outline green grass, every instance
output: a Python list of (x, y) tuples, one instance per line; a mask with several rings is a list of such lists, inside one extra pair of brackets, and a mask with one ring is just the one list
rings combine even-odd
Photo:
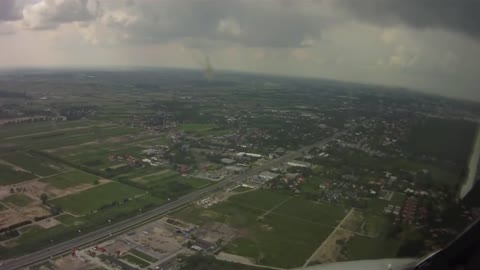
[(195, 206), (183, 209), (173, 215), (192, 223), (201, 225), (209, 223), (214, 221), (224, 223), (234, 228), (240, 229), (244, 232), (240, 238), (235, 239), (226, 246), (225, 251), (231, 253), (252, 258), (259, 264), (288, 268), (300, 267), (305, 261), (331, 232), (338, 221), (342, 219), (346, 211), (341, 207), (319, 204), (298, 198), (291, 198), (281, 206), (269, 214), (259, 219), (268, 210), (289, 198), (288, 194), (264, 190), (257, 190), (230, 197), (228, 200), (206, 209), (201, 207)]
[(253, 189), (249, 187), (239, 186), (232, 190), (232, 192), (243, 192), (252, 190)]
[(114, 182), (103, 184), (81, 192), (52, 200), (49, 202), (55, 205), (61, 206), (63, 209), (79, 215), (84, 215), (96, 210), (101, 207), (115, 202), (119, 202), (137, 195), (144, 193), (143, 191), (126, 185)]
[(153, 195), (157, 196), (161, 198), (175, 198), (187, 194), (187, 193), (204, 186), (211, 184), (211, 182), (207, 180), (197, 178), (189, 177), (185, 177), (174, 171), (168, 170), (158, 171), (150, 175), (144, 176), (139, 179), (136, 179), (135, 182), (142, 187), (147, 190)]
[(7, 197), (2, 201), (13, 204), (17, 206), (22, 207), (29, 205), (29, 204), (34, 201), (29, 197), (23, 194), (14, 194)]
[(240, 204), (247, 205), (247, 206), (263, 210), (268, 210), (289, 197), (290, 195), (284, 193), (271, 191), (267, 190), (254, 190), (256, 191), (249, 192), (235, 196), (230, 197), (230, 201)]
[(7, 209), (9, 208), (2, 203), (0, 203), (0, 211), (2, 211)]
[(2, 126), (2, 129), (0, 131), (0, 138), (5, 138), (15, 136), (32, 134), (33, 133), (50, 132), (62, 129), (70, 128), (75, 127), (79, 127), (91, 125), (100, 123), (95, 121), (87, 120), (79, 120), (77, 121), (68, 121), (60, 122), (54, 121), (46, 121), (30, 123), (24, 123), (16, 125)]
[(29, 180), (36, 178), (36, 176), (32, 174), (26, 172), (20, 171), (16, 171), (11, 167), (6, 165), (0, 164), (0, 185), (7, 185), (14, 184)]
[(203, 256), (199, 254), (194, 254), (196, 255), (189, 256), (185, 258), (185, 263), (180, 270), (256, 270), (269, 269), (267, 268), (246, 265), (242, 264), (223, 261), (215, 259), (215, 257), (211, 256)]
[(132, 250), (129, 250), (129, 253), (144, 260), (149, 262), (154, 263), (158, 261), (158, 259), (142, 252), (138, 250), (134, 249), (130, 249)]
[(292, 198), (284, 204), (278, 208), (273, 211), (273, 213), (293, 217), (318, 223), (334, 227), (343, 219), (347, 212), (345, 208), (337, 206), (330, 204), (318, 203), (312, 202), (304, 199), (298, 198)]
[(33, 225), (26, 228), (22, 228), (22, 233), (20, 237), (14, 242), (19, 245), (22, 244), (27, 243), (38, 237), (39, 237), (44, 234), (46, 230), (41, 227), (37, 225)]
[(41, 179), (40, 181), (47, 183), (55, 188), (64, 189), (76, 186), (83, 184), (93, 184), (95, 180), (99, 179), (98, 177), (87, 173), (75, 170), (46, 178)]
[(130, 254), (128, 254), (124, 256), (121, 258), (127, 261), (142, 268), (148, 267), (151, 264), (138, 257), (134, 256)]
[(197, 124), (191, 123), (193, 124), (184, 124), (180, 125), (180, 130), (187, 132), (201, 132), (209, 130), (214, 128), (217, 126), (210, 124)]
[(402, 206), (404, 201), (406, 198), (406, 194), (399, 192), (394, 192), (394, 193), (390, 201), (391, 204), (398, 206)]
[(35, 174), (42, 176), (46, 176), (54, 174), (62, 170), (62, 166), (54, 162), (43, 157), (38, 156), (30, 153), (23, 153), (17, 152), (19, 153), (14, 153), (1, 157), (6, 161), (13, 164), (18, 166)]
[(385, 215), (364, 214), (364, 223), (362, 231), (362, 233), (372, 236), (376, 237), (385, 235), (386, 232), (391, 223)]
[(79, 130), (71, 130), (54, 132), (40, 135), (34, 135), (11, 140), (11, 141), (27, 148), (39, 150), (51, 149), (55, 149), (66, 146), (72, 146), (94, 141), (104, 141), (112, 137), (137, 134), (140, 132), (140, 129), (120, 126), (112, 126), (114, 127), (109, 127), (87, 128)]
[(355, 235), (346, 243), (344, 247), (346, 251), (347, 256), (349, 260), (379, 259), (388, 258), (392, 258), (396, 257), (396, 254), (400, 244), (400, 241), (392, 239), (391, 241), (390, 239), (372, 238), (363, 236)]
[(69, 214), (63, 214), (61, 215), (56, 217), (55, 219), (67, 226), (79, 226), (85, 223), (84, 222), (82, 219), (83, 218), (76, 217)]

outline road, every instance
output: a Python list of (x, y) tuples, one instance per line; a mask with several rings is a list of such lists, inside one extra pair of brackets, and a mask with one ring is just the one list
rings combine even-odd
[(326, 144), (347, 132), (345, 131), (335, 133), (335, 134), (315, 144), (303, 147), (296, 151), (288, 153), (278, 158), (256, 167), (242, 174), (219, 182), (188, 194), (166, 204), (152, 210), (114, 224), (102, 228), (56, 245), (30, 254), (4, 261), (1, 268), (4, 270), (12, 270), (24, 267), (41, 262), (55, 256), (63, 254), (75, 248), (81, 247), (109, 237), (113, 234), (120, 233), (150, 220), (154, 218), (165, 214), (175, 209), (198, 200), (208, 194), (221, 189), (235, 182), (241, 181), (299, 156), (303, 153), (315, 147), (320, 147)]

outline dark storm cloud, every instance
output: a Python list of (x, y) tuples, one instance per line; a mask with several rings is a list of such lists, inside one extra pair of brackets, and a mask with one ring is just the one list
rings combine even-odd
[(308, 36), (318, 37), (322, 28), (327, 22), (320, 17), (304, 11), (301, 5), (284, 4), (279, 1), (255, 1), (221, 0), (177, 1), (168, 0), (160, 2), (149, 1), (130, 1), (123, 7), (137, 18), (135, 22), (127, 25), (122, 21), (111, 20), (108, 25), (121, 31), (126, 31), (133, 40), (141, 42), (159, 42), (185, 38), (191, 46), (202, 43), (206, 40), (240, 44), (248, 46), (289, 47), (298, 47)]
[(17, 5), (15, 0), (1, 0), (0, 3), (0, 21), (12, 21), (21, 19), (21, 8)]
[(422, 29), (425, 28), (434, 28), (463, 33), (477, 39), (480, 39), (480, 0), (390, 0), (340, 0), (337, 4), (348, 9), (350, 13), (362, 20), (381, 25), (387, 25), (404, 24), (410, 27)]

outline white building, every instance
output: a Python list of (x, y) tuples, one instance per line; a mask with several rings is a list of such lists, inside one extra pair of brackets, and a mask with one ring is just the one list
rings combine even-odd
[(287, 165), (294, 167), (310, 168), (311, 167), (311, 163), (307, 162), (300, 161), (294, 160), (292, 161), (287, 162)]

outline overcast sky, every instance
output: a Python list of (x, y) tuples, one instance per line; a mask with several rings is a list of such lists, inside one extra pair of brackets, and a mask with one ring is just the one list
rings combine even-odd
[(203, 67), (207, 55), (215, 70), (237, 70), (325, 78), (360, 82), (402, 86), (445, 95), (480, 100), (480, 0), (267, 0), (30, 0), (0, 0), (0, 68), (32, 66), (38, 67), (81, 66), (103, 67), (120, 66)]

